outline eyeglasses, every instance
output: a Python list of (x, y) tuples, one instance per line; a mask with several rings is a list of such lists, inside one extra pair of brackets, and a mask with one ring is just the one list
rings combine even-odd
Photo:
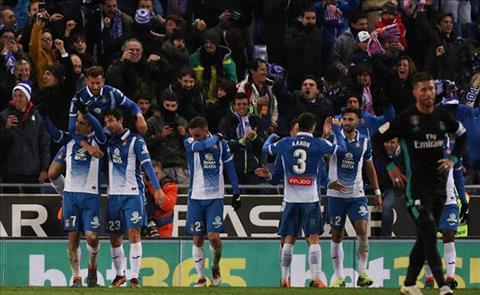
[(41, 38), (41, 40), (47, 42), (51, 42), (52, 40), (52, 38), (46, 37), (45, 38)]

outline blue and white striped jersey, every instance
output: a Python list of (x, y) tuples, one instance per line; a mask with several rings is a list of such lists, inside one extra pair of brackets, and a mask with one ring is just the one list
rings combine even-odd
[(107, 149), (109, 165), (109, 178), (108, 195), (143, 195), (144, 191), (144, 185), (141, 173), (142, 165), (147, 162), (151, 162), (150, 156), (144, 139), (140, 136), (131, 132), (130, 130), (126, 129), (125, 133), (121, 136), (113, 136), (108, 142), (108, 147)]
[(223, 172), (224, 164), (230, 162), (233, 158), (227, 143), (223, 140), (215, 140), (216, 135), (212, 135), (205, 141), (209, 140), (214, 141), (212, 145), (208, 144), (207, 148), (197, 149), (196, 147), (203, 144), (203, 142), (196, 141), (191, 137), (184, 140), (184, 146), (186, 150), (187, 157), (190, 176), (189, 191), (189, 198), (199, 200), (220, 199), (224, 197), (224, 179)]
[[(332, 179), (337, 180), (345, 186), (346, 190), (345, 192), (329, 189), (326, 191), (328, 196), (344, 198), (353, 198), (365, 196), (364, 187), (362, 176), (362, 172), (363, 162), (372, 159), (372, 150), (371, 143), (368, 137), (357, 130), (356, 132), (356, 136), (352, 141), (347, 140), (342, 129), (341, 135), (345, 141), (346, 148), (346, 152), (339, 152), (330, 157), (329, 170), (329, 178)], [(339, 139), (335, 136), (332, 136), (334, 144)]]

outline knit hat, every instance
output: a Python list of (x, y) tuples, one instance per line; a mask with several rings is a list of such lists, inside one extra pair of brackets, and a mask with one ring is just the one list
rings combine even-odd
[(65, 69), (63, 65), (59, 64), (52, 64), (54, 65), (49, 65), (44, 69), (47, 71), (51, 72), (53, 75), (59, 82), (64, 80), (65, 78)]
[(361, 31), (357, 34), (357, 38), (356, 38), (359, 42), (363, 42), (366, 41), (370, 39), (370, 34), (366, 31)]
[(141, 8), (137, 9), (134, 17), (135, 21), (139, 24), (146, 24), (150, 22), (151, 18), (149, 10), (144, 8)]
[(397, 11), (396, 9), (396, 5), (392, 2), (389, 1), (385, 3), (384, 4), (382, 7), (382, 13), (387, 13), (392, 15), (396, 15)]
[(31, 86), (26, 83), (19, 83), (13, 88), (12, 93), (12, 97), (16, 90), (19, 90), (24, 93), (24, 94), (27, 98), (28, 101), (30, 101), (31, 97)]
[(206, 31), (204, 35), (204, 41), (208, 40), (210, 41), (217, 46), (220, 44), (220, 36), (217, 30), (211, 29), (210, 29)]

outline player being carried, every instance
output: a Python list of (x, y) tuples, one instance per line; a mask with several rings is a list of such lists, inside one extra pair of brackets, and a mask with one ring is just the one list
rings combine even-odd
[[(321, 279), (321, 249), (319, 243), (319, 235), (323, 233), (323, 224), (320, 210), (319, 187), (319, 175), (323, 169), (323, 156), (345, 150), (345, 143), (340, 140), (337, 145), (321, 138), (314, 138), (313, 133), (316, 127), (316, 116), (310, 113), (303, 113), (297, 119), (299, 131), (295, 136), (284, 138), (269, 146), (269, 154), (278, 156), (272, 174), (265, 168), (257, 168), (256, 175), (266, 177), (271, 184), (278, 184), (284, 178), (284, 197), (278, 234), (286, 239), (282, 249), (281, 259), (282, 281), (282, 287), (291, 287), (288, 278), (290, 265), (292, 261), (293, 248), (298, 234), (302, 228), (309, 243), (309, 262), (312, 275), (313, 287), (321, 288), (326, 286)], [(333, 128), (337, 134), (340, 130), (339, 121), (335, 119)]]
[(375, 205), (381, 209), (382, 203), (381, 193), (379, 189), (376, 172), (372, 158), (372, 150), (370, 140), (366, 134), (361, 134), (357, 129), (360, 119), (359, 109), (347, 108), (342, 111), (341, 121), (342, 127), (340, 134), (331, 135), (327, 138), (335, 144), (339, 139), (346, 144), (346, 151), (340, 151), (330, 157), (329, 170), (329, 178), (338, 180), (346, 187), (345, 191), (327, 190), (329, 223), (332, 229), (331, 255), (336, 276), (336, 280), (332, 287), (345, 287), (345, 283), (343, 271), (343, 263), (344, 255), (342, 242), (345, 222), (347, 214), (353, 224), (357, 237), (357, 251), (359, 276), (357, 280), (357, 286), (366, 287), (372, 285), (373, 280), (367, 276), (366, 269), (368, 262), (368, 253), (369, 249), (367, 236), (368, 212), (367, 199), (365, 195), (362, 174), (362, 165), (366, 163), (366, 170), (371, 184), (375, 193)]
[(205, 252), (203, 246), (206, 235), (210, 243), (209, 247), (212, 258), (212, 286), (220, 286), (221, 280), (219, 263), (222, 251), (222, 244), (219, 235), (223, 230), (224, 185), (223, 170), (225, 168), (231, 181), (233, 194), (232, 206), (236, 212), (241, 204), (237, 177), (228, 145), (220, 136), (210, 134), (207, 121), (202, 117), (194, 117), (189, 123), (189, 132), (191, 137), (185, 139), (184, 144), (187, 155), (190, 178), (187, 209), (186, 233), (193, 236), (192, 255), (199, 278), (194, 287), (206, 287), (205, 266)]

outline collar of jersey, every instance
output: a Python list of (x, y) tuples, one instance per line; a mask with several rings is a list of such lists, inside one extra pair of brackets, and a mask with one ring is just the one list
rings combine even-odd
[(306, 132), (299, 132), (295, 135), (298, 136), (307, 136), (312, 137), (314, 136), (310, 133)]
[(341, 134), (350, 144), (350, 142), (359, 141), (360, 133), (358, 130), (355, 130), (356, 133), (356, 137), (352, 140), (347, 139), (343, 129), (341, 129)]
[(131, 133), (129, 129), (124, 129), (126, 130), (124, 134), (122, 135), (120, 139), (123, 141), (125, 141), (128, 137), (130, 134)]
[[(86, 88), (87, 92), (91, 99), (92, 97), (95, 98), (97, 97), (93, 95), (90, 91), (88, 87), (87, 85)], [(103, 85), (98, 96), (99, 97), (103, 95)]]

